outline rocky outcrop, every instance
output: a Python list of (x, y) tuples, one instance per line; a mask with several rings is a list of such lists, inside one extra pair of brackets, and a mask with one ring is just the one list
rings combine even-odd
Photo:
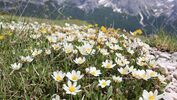
[(170, 82), (167, 85), (164, 90), (164, 94), (163, 94), (165, 98), (163, 99), (168, 100), (177, 100), (177, 52), (171, 53), (158, 51), (157, 49), (153, 48), (151, 52), (152, 52), (152, 54), (156, 57), (157, 61), (157, 66), (166, 77), (166, 79)]

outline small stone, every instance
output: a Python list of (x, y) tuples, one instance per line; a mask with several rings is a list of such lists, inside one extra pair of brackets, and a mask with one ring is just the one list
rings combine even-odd
[(174, 56), (176, 56), (177, 58), (177, 52), (175, 52), (171, 55)]
[(174, 73), (173, 76), (177, 81), (177, 73)]
[(166, 52), (163, 53), (160, 53), (160, 56), (165, 58), (170, 59), (171, 56), (172, 55)]
[(166, 89), (165, 92), (170, 93), (170, 89)]
[(176, 68), (171, 66), (167, 66), (168, 71), (170, 71), (170, 72), (175, 70)]
[(158, 58), (157, 62), (161, 63), (161, 62), (169, 60), (166, 58), (160, 58), (162, 57)]
[(172, 81), (172, 77), (173, 79), (172, 75), (169, 75), (165, 78), (169, 81)]
[(174, 71), (176, 68), (174, 65), (169, 62), (159, 62), (158, 60), (157, 65), (158, 63), (159, 67), (162, 67), (166, 69), (167, 67), (168, 71)]
[(162, 74), (167, 75), (169, 74), (168, 70), (166, 69), (168, 68), (160, 67), (159, 69)]

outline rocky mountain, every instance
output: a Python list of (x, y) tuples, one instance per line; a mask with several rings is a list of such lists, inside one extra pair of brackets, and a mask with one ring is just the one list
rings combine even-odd
[(97, 23), (101, 25), (116, 27), (125, 28), (128, 30), (134, 30), (137, 28), (144, 28), (148, 30), (152, 28), (165, 27), (170, 30), (173, 27), (177, 24), (177, 0), (154, 0), (153, 2), (150, 0), (149, 1), (145, 0), (0, 0), (0, 11), (17, 15), (29, 16), (36, 17), (54, 19), (66, 19), (71, 18), (85, 20), (91, 23)]

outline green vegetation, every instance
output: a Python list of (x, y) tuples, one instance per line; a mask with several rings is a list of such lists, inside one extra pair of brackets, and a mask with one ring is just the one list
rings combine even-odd
[(141, 36), (142, 40), (143, 40), (147, 43), (152, 47), (156, 47), (158, 50), (170, 52), (176, 52), (177, 50), (177, 35), (175, 34), (169, 33), (162, 29), (159, 30), (153, 34), (148, 36)]
[[(73, 100), (106, 100), (110, 99), (117, 100), (137, 100), (144, 95), (144, 90), (146, 93), (145, 95), (151, 98), (157, 98), (157, 93), (151, 93), (157, 90), (161, 94), (166, 82), (164, 75), (161, 74), (158, 69), (154, 69), (155, 64), (155, 60), (149, 57), (150, 54), (146, 53), (149, 49), (146, 44), (133, 37), (130, 38), (121, 31), (113, 29), (108, 29), (104, 27), (100, 28), (92, 25), (74, 26), (76, 25), (57, 26), (53, 24), (56, 23), (59, 25), (64, 24), (69, 21), (57, 20), (52, 21), (44, 19), (29, 18), (23, 17), (19, 19), (19, 17), (10, 17), (5, 15), (1, 19), (3, 22), (0, 29), (0, 80), (0, 98), (11, 100), (17, 99), (28, 100), (32, 99), (39, 100), (51, 99), (52, 95), (55, 94), (60, 95), (61, 98)], [(23, 22), (29, 21), (30, 22), (38, 21), (41, 23), (31, 23), (25, 24), (18, 21), (20, 20)], [(75, 22), (71, 20), (72, 23), (83, 24), (83, 22), (78, 20)], [(74, 85), (69, 85), (70, 81), (78, 86), (81, 85), (81, 87), (77, 87)], [(77, 75), (71, 73), (73, 70), (77, 71)], [(15, 19), (15, 24), (10, 22)], [(40, 24), (44, 22), (49, 24)], [(59, 74), (59, 70), (63, 75)], [(131, 47), (135, 45), (137, 47)], [(65, 76), (64, 78), (60, 76)]]
[(85, 21), (74, 19), (66, 20), (60, 19), (62, 20), (52, 20), (39, 18), (31, 17), (22, 17), (10, 15), (8, 15), (4, 14), (6, 15), (0, 14), (0, 21), (5, 22), (17, 21), (28, 22), (35, 22), (36, 21), (40, 23), (44, 23), (55, 24), (63, 26), (65, 23), (73, 24), (80, 25), (87, 25), (90, 24)]

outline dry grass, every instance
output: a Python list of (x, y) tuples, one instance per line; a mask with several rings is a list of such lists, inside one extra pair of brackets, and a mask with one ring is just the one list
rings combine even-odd
[(142, 40), (143, 40), (150, 45), (150, 46), (155, 47), (159, 50), (163, 51), (172, 52), (176, 52), (177, 50), (177, 35), (170, 33), (169, 33), (162, 29), (160, 29), (160, 30), (156, 32), (152, 35), (148, 36), (141, 36)]

